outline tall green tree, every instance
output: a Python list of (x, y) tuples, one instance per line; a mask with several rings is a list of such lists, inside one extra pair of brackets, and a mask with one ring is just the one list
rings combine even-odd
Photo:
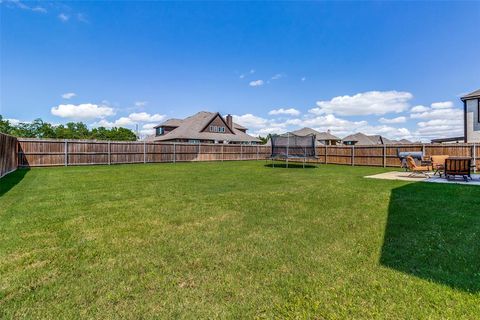
[(5, 119), (0, 115), (0, 131), (1, 133), (10, 134), (12, 133), (12, 131), (14, 128), (10, 123), (9, 121)]
[(45, 138), (68, 139), (91, 139), (102, 140), (125, 141), (133, 141), (137, 140), (135, 133), (129, 129), (120, 127), (108, 129), (104, 127), (95, 128), (91, 130), (82, 122), (72, 122), (55, 126), (40, 119), (36, 119), (29, 123), (21, 123), (14, 125), (0, 115), (0, 132), (13, 135), (18, 137), (31, 138)]

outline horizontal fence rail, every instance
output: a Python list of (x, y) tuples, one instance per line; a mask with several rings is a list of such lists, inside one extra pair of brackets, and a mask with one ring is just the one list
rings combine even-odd
[[(271, 146), (257, 145), (223, 144), (203, 144), (140, 142), (121, 142), (74, 140), (18, 139), (18, 165), (23, 167), (46, 166), (92, 165), (101, 164), (144, 163), (175, 162), (204, 161), (265, 160), (270, 156)], [(472, 157), (477, 166), (480, 167), (480, 145), (459, 143), (460, 144), (403, 144), (399, 145), (349, 146), (342, 145), (334, 146), (317, 146), (317, 159), (310, 159), (306, 161), (322, 164), (333, 164), (366, 166), (399, 167), (400, 162), (396, 153), (404, 151), (421, 151), (426, 156), (436, 155), (465, 156)]]
[(18, 154), (17, 149), (18, 145), (17, 138), (12, 136), (0, 133), (0, 178), (7, 174), (16, 170), (17, 168), (18, 160), (17, 158)]
[(50, 166), (88, 165), (107, 164), (142, 163), (177, 162), (204, 161), (262, 160), (270, 156), (270, 147), (258, 145), (198, 144), (176, 143), (134, 142), (122, 142), (71, 140), (20, 139), (19, 140), (18, 164), (23, 167)]

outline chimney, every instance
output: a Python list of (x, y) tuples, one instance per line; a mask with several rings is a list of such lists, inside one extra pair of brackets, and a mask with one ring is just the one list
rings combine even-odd
[(229, 113), (226, 117), (226, 122), (228, 126), (230, 129), (231, 130), (233, 131), (233, 122), (232, 117)]

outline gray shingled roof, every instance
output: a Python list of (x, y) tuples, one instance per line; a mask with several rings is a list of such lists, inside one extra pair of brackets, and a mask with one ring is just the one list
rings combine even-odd
[(357, 142), (357, 144), (362, 145), (371, 145), (382, 144), (382, 141), (380, 135), (368, 136), (360, 132), (357, 133), (353, 134), (343, 138), (342, 141), (350, 141)]
[(234, 125), (233, 130), (234, 134), (226, 133), (221, 133), (201, 132), (213, 119), (218, 113), (201, 111), (192, 116), (183, 119), (178, 127), (165, 135), (153, 137), (153, 141), (162, 141), (178, 139), (187, 139), (210, 140), (218, 140), (238, 142), (242, 141), (249, 142), (260, 142), (260, 140), (245, 133), (237, 129), (238, 125)]
[[(324, 143), (319, 141), (332, 140), (341, 141), (341, 139), (327, 132), (319, 132), (315, 130), (310, 128), (304, 127), (304, 128), (297, 130), (289, 132), (291, 133), (300, 136), (305, 136), (314, 134), (315, 136), (316, 134), (316, 145), (324, 145), (322, 144)], [(270, 138), (269, 138), (266, 143), (267, 146), (272, 144), (271, 143)], [(286, 136), (289, 133), (284, 133), (286, 134), (281, 134)]]
[(316, 135), (316, 139), (319, 141), (332, 140), (340, 141), (341, 139), (340, 138), (333, 135), (328, 132), (320, 132), (315, 130), (311, 128), (304, 127), (304, 128), (290, 132), (292, 133), (299, 136), (305, 136), (311, 134), (312, 134)]
[[(172, 119), (168, 119), (162, 123), (154, 127), (155, 128), (157, 128), (163, 126), (179, 127), (182, 124), (183, 120), (184, 119), (182, 119), (170, 118)], [(239, 124), (235, 123), (233, 123), (234, 128), (240, 129), (243, 130), (248, 130), (247, 128)]]
[(154, 127), (155, 128), (157, 128), (163, 126), (169, 126), (176, 127), (180, 126), (183, 121), (182, 119), (178, 119), (172, 118), (173, 119), (168, 119), (162, 123)]
[(403, 144), (412, 143), (408, 140), (404, 139), (397, 141), (398, 140), (393, 140), (383, 137), (380, 135), (366, 135), (360, 132), (353, 134), (343, 138), (342, 141), (356, 141), (358, 145), (370, 145), (393, 144)]
[(461, 100), (467, 100), (475, 98), (480, 98), (480, 89), (477, 90), (472, 92), (462, 97), (461, 96)]

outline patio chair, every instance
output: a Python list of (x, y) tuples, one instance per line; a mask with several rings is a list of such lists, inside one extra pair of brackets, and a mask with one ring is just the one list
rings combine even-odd
[(416, 164), (414, 159), (410, 156), (406, 156), (407, 166), (411, 173), (410, 173), (409, 177), (413, 177), (422, 176), (428, 178), (430, 177), (426, 173), (430, 171), (430, 166), (420, 166)]
[(434, 175), (436, 175), (438, 173), (440, 177), (441, 177), (445, 167), (445, 160), (450, 156), (446, 155), (432, 155), (431, 157), (432, 167), (433, 171), (434, 169)]
[(471, 165), (472, 159), (467, 157), (452, 157), (445, 160), (445, 177), (450, 180), (456, 176), (462, 176), (465, 182), (469, 180), (467, 179), (472, 179), (471, 174)]

